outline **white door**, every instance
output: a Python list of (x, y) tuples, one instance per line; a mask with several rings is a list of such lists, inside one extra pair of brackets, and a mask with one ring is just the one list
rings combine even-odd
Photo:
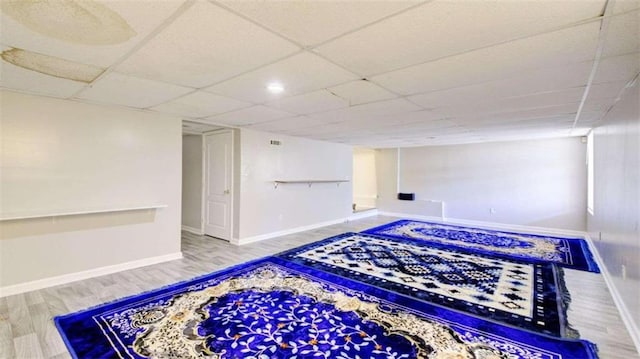
[(205, 234), (226, 240), (231, 240), (232, 214), (232, 174), (233, 152), (233, 135), (231, 131), (221, 131), (205, 135), (205, 154), (204, 158), (205, 162), (205, 199), (204, 222)]

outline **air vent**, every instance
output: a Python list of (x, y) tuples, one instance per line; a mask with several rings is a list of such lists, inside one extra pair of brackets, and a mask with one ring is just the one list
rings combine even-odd
[(277, 146), (281, 145), (281, 141), (277, 140), (270, 140), (270, 144), (273, 145), (279, 145)]

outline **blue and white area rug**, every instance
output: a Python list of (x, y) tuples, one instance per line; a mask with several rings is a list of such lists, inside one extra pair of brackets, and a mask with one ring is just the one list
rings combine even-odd
[(363, 231), (363, 233), (399, 238), (420, 239), (436, 246), (454, 246), (479, 253), (521, 260), (551, 262), (569, 268), (599, 273), (599, 269), (585, 240), (580, 238), (566, 238), (531, 234), (508, 232), (410, 220), (401, 220)]
[(575, 336), (566, 323), (566, 307), (569, 296), (562, 296), (565, 292), (561, 274), (554, 265), (546, 263), (522, 263), (468, 253), (455, 249), (434, 248), (419, 240), (388, 238), (356, 233), (346, 233), (277, 254), (280, 258), (320, 270), (333, 273), (370, 285), (383, 288), (404, 296), (408, 296), (504, 323), (554, 336)]
[(238, 266), (199, 278), (76, 313), (54, 318), (56, 324), (74, 358), (211, 358), (280, 359), (325, 358), (349, 359), (368, 358), (501, 358), (505, 359), (530, 358), (549, 359), (572, 358), (596, 358), (596, 347), (588, 341), (557, 339), (500, 325), (348, 279), (271, 257)]

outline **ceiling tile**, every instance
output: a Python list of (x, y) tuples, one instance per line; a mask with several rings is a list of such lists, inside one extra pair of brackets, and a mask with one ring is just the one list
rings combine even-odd
[(150, 109), (157, 111), (177, 115), (189, 117), (205, 117), (223, 113), (246, 107), (250, 107), (252, 104), (221, 96), (202, 91), (195, 92), (165, 103), (153, 107)]
[[(257, 103), (261, 103), (287, 96), (292, 96), (332, 86), (356, 79), (355, 75), (309, 52), (304, 52), (283, 60), (210, 87), (204, 90), (214, 93)], [(266, 90), (267, 84), (277, 82), (283, 85), (285, 89), (284, 93), (276, 95), (270, 93)]]
[[(541, 91), (530, 94), (520, 95), (517, 92), (509, 92), (509, 86), (501, 87), (486, 86), (487, 93), (482, 93), (482, 86), (477, 87), (473, 86), (435, 92), (409, 97), (409, 99), (424, 107), (432, 108), (467, 107), (465, 108), (499, 107), (507, 109), (522, 106), (531, 106), (531, 104), (539, 104), (543, 106), (547, 104), (556, 104), (579, 101), (586, 86), (571, 87), (567, 89), (559, 90)], [(517, 96), (508, 96), (514, 93)]]
[(578, 109), (579, 103), (567, 104), (534, 109), (527, 109), (491, 114), (484, 114), (459, 116), (453, 119), (457, 123), (464, 125), (475, 124), (503, 123), (510, 122), (533, 121), (550, 118), (574, 121), (573, 120)]
[(433, 111), (425, 110), (382, 116), (371, 116), (348, 118), (338, 122), (330, 123), (328, 127), (323, 126), (317, 132), (336, 131), (336, 128), (342, 131), (371, 131), (377, 131), (383, 129), (400, 129), (409, 128), (409, 131), (419, 128), (422, 130), (451, 126), (451, 122), (443, 118), (442, 114)]
[(583, 111), (580, 116), (579, 120), (576, 126), (582, 126), (592, 124), (594, 124), (600, 121), (605, 116), (606, 112), (606, 110), (601, 110), (603, 111)]
[(616, 14), (634, 10), (640, 8), (640, 2), (636, 0), (617, 0), (614, 2), (614, 6), (613, 13)]
[(193, 87), (204, 87), (284, 57), (298, 51), (298, 47), (266, 30), (219, 7), (204, 1), (198, 1), (175, 21), (119, 66), (118, 71), (146, 78)]
[(563, 116), (548, 116), (532, 118), (523, 118), (515, 120), (496, 120), (494, 119), (482, 121), (464, 122), (463, 125), (473, 131), (480, 133), (490, 132), (492, 129), (501, 128), (541, 127), (542, 126), (554, 127), (556, 126), (565, 127), (569, 125), (573, 125), (574, 116), (570, 115)]
[(185, 1), (96, 1), (92, 2), (72, 1), (17, 1), (13, 2), (2, 1), (1, 41), (7, 45), (69, 60), (102, 67), (108, 67), (128, 52), (178, 9)]
[(532, 95), (518, 96), (505, 98), (495, 102), (500, 111), (509, 111), (519, 109), (532, 109), (580, 102), (585, 91), (585, 87), (575, 87), (568, 89), (531, 94)]
[(548, 67), (552, 67), (592, 60), (596, 50), (600, 24), (596, 22), (504, 44), (443, 59), (372, 77), (371, 80), (393, 91), (406, 95), (461, 86), (504, 78), (532, 70)]
[(398, 96), (369, 81), (365, 80), (357, 80), (329, 88), (329, 91), (347, 100), (350, 105), (355, 105), (384, 100), (395, 98)]
[[(494, 129), (491, 134), (482, 133), (482, 136), (486, 139), (482, 142), (495, 142), (518, 141), (534, 140), (567, 137), (572, 133), (569, 128), (555, 129), (545, 129), (527, 128), (523, 129), (517, 128), (515, 129)], [(579, 134), (575, 135), (579, 137)]]
[(319, 52), (339, 63), (363, 75), (368, 76), (452, 55), (553, 29), (579, 21), (599, 16), (605, 4), (605, 0), (563, 1), (493, 1), (434, 1), (330, 42), (318, 48)]
[(604, 111), (608, 109), (613, 105), (615, 101), (615, 96), (610, 98), (588, 98), (585, 102), (583, 107), (583, 111), (596, 111), (594, 112)]
[(439, 134), (435, 136), (409, 138), (403, 137), (395, 141), (397, 144), (392, 147), (433, 146), (439, 146), (461, 144), (465, 144), (483, 142), (483, 139), (479, 136), (473, 133), (467, 131), (465, 132), (443, 134)]
[(309, 115), (312, 117), (327, 123), (332, 123), (350, 120), (375, 118), (376, 117), (382, 117), (396, 114), (423, 110), (420, 107), (404, 99), (393, 99), (391, 100), (383, 101), (353, 106), (347, 108)]
[(320, 129), (327, 129), (321, 126), (313, 126), (313, 127), (297, 129), (286, 132), (285, 134), (292, 136), (307, 138), (315, 139), (325, 141), (331, 141), (327, 139), (332, 136), (336, 136), (339, 134), (345, 134), (345, 131), (338, 131), (330, 133), (322, 133), (317, 131)]
[(436, 140), (441, 137), (454, 135), (461, 136), (468, 136), (472, 133), (469, 130), (458, 126), (459, 127), (448, 127), (436, 129), (426, 130), (415, 130), (410, 132), (396, 131), (392, 130), (385, 133), (386, 136), (395, 137), (414, 142), (432, 141)]
[(494, 102), (499, 99), (510, 97), (524, 96), (562, 91), (574, 88), (585, 88), (592, 66), (592, 62), (586, 62), (577, 65), (565, 66), (532, 71), (506, 79), (426, 93), (407, 97), (411, 101), (428, 108), (435, 108), (489, 102)]
[(480, 138), (482, 138), (482, 142), (518, 141), (522, 141), (553, 138), (560, 137), (567, 137), (571, 135), (572, 124), (567, 123), (559, 126), (527, 126), (527, 125), (511, 127), (495, 127), (487, 131), (482, 131), (474, 130), (473, 132)]
[(189, 131), (191, 132), (202, 133), (215, 130), (224, 129), (224, 127), (217, 126), (215, 125), (205, 124), (193, 121), (184, 120), (183, 119), (182, 124), (183, 131)]
[(207, 120), (213, 123), (230, 125), (235, 126), (240, 126), (251, 125), (283, 118), (288, 117), (293, 117), (294, 115), (290, 113), (276, 109), (261, 105), (257, 105), (235, 111), (213, 116), (207, 118)]
[(274, 1), (266, 2), (244, 1), (225, 1), (220, 2), (225, 6), (244, 15), (261, 24), (304, 46), (309, 46), (317, 44), (412, 6), (420, 3), (416, 1), (368, 1), (364, 2), (354, 1)]
[(602, 55), (606, 57), (611, 56), (640, 52), (640, 11), (636, 11), (611, 18), (607, 32)]
[(376, 127), (375, 132), (382, 134), (395, 134), (402, 133), (413, 136), (417, 135), (419, 136), (424, 133), (432, 131), (443, 131), (446, 129), (456, 128), (458, 131), (462, 129), (458, 124), (448, 119), (425, 119), (418, 122), (413, 121), (413, 122), (402, 123), (401, 125), (395, 125), (391, 120), (387, 125)]
[[(514, 2), (501, 0), (469, 1), (434, 0), (423, 3), (408, 1), (278, 1), (244, 2), (228, 0), (175, 0), (162, 2), (98, 0), (94, 2), (13, 2), (8, 6), (35, 7), (43, 17), (37, 21), (22, 18), (2, 3), (0, 51), (15, 47), (80, 64), (93, 65), (96, 74), (136, 49), (128, 60), (87, 89), (85, 83), (49, 76), (1, 61), (0, 86), (49, 96), (70, 97), (85, 89), (78, 98), (104, 103), (137, 107), (192, 118), (205, 124), (188, 124), (184, 131), (195, 133), (215, 124), (241, 127), (350, 144), (385, 147), (435, 145), (585, 134), (589, 126), (597, 125), (625, 84), (640, 71), (639, 1), (615, 0), (603, 57), (576, 127), (572, 126), (593, 64), (604, 0)], [(286, 92), (271, 96), (264, 87), (273, 80), (284, 84)], [(82, 15), (68, 17), (74, 6), (105, 21), (96, 22)], [(115, 31), (84, 31), (111, 26), (123, 20)], [(81, 26), (83, 31), (61, 31)], [(140, 40), (154, 34), (146, 45)]]
[(316, 126), (320, 126), (324, 123), (309, 117), (305, 116), (297, 116), (295, 117), (287, 118), (283, 119), (260, 123), (250, 126), (251, 129), (255, 129), (264, 131), (273, 132), (275, 131), (287, 134), (295, 131), (299, 131), (300, 129), (316, 127)]
[(350, 106), (348, 102), (326, 90), (321, 90), (305, 94), (281, 99), (269, 102), (268, 105), (272, 107), (284, 110), (292, 113), (301, 114), (308, 114), (342, 108)]
[(292, 129), (286, 132), (288, 134), (293, 136), (308, 137), (319, 133), (321, 129), (326, 129), (327, 127), (332, 125), (323, 124), (321, 125), (314, 125), (306, 127), (302, 127), (297, 129)]
[(615, 98), (619, 95), (621, 91), (626, 85), (627, 81), (618, 81), (616, 82), (609, 82), (605, 83), (593, 84), (592, 85), (589, 90), (588, 99), (609, 98)]
[(125, 75), (113, 72), (98, 80), (89, 87), (80, 93), (77, 97), (83, 99), (89, 100), (101, 103), (121, 105), (138, 108), (147, 108), (185, 94), (194, 90), (189, 88)]
[(57, 97), (62, 98), (66, 98), (71, 96), (76, 93), (84, 87), (86, 83), (64, 79), (48, 75), (33, 71), (2, 61), (0, 64), (0, 87), (25, 91), (32, 93)]
[(505, 98), (495, 98), (480, 102), (461, 104), (439, 108), (437, 108), (448, 116), (453, 117), (468, 116), (472, 115), (476, 116), (484, 114), (493, 114), (506, 112), (525, 111), (569, 104), (573, 104), (577, 105), (581, 100), (586, 87), (577, 87), (565, 90), (539, 93), (530, 95)]
[(412, 112), (398, 113), (385, 116), (366, 117), (349, 120), (346, 122), (355, 123), (361, 123), (371, 128), (378, 128), (399, 127), (403, 128), (406, 126), (420, 127), (424, 129), (434, 127), (439, 127), (446, 123), (449, 123), (442, 112), (430, 110), (421, 110)]
[(632, 54), (605, 58), (600, 61), (593, 83), (597, 84), (599, 83), (619, 81), (630, 81), (640, 70), (640, 53), (636, 53)]

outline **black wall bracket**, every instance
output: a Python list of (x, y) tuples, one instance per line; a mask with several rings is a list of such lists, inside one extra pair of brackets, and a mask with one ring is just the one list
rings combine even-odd
[(415, 199), (415, 193), (398, 193), (398, 200), (414, 201)]

